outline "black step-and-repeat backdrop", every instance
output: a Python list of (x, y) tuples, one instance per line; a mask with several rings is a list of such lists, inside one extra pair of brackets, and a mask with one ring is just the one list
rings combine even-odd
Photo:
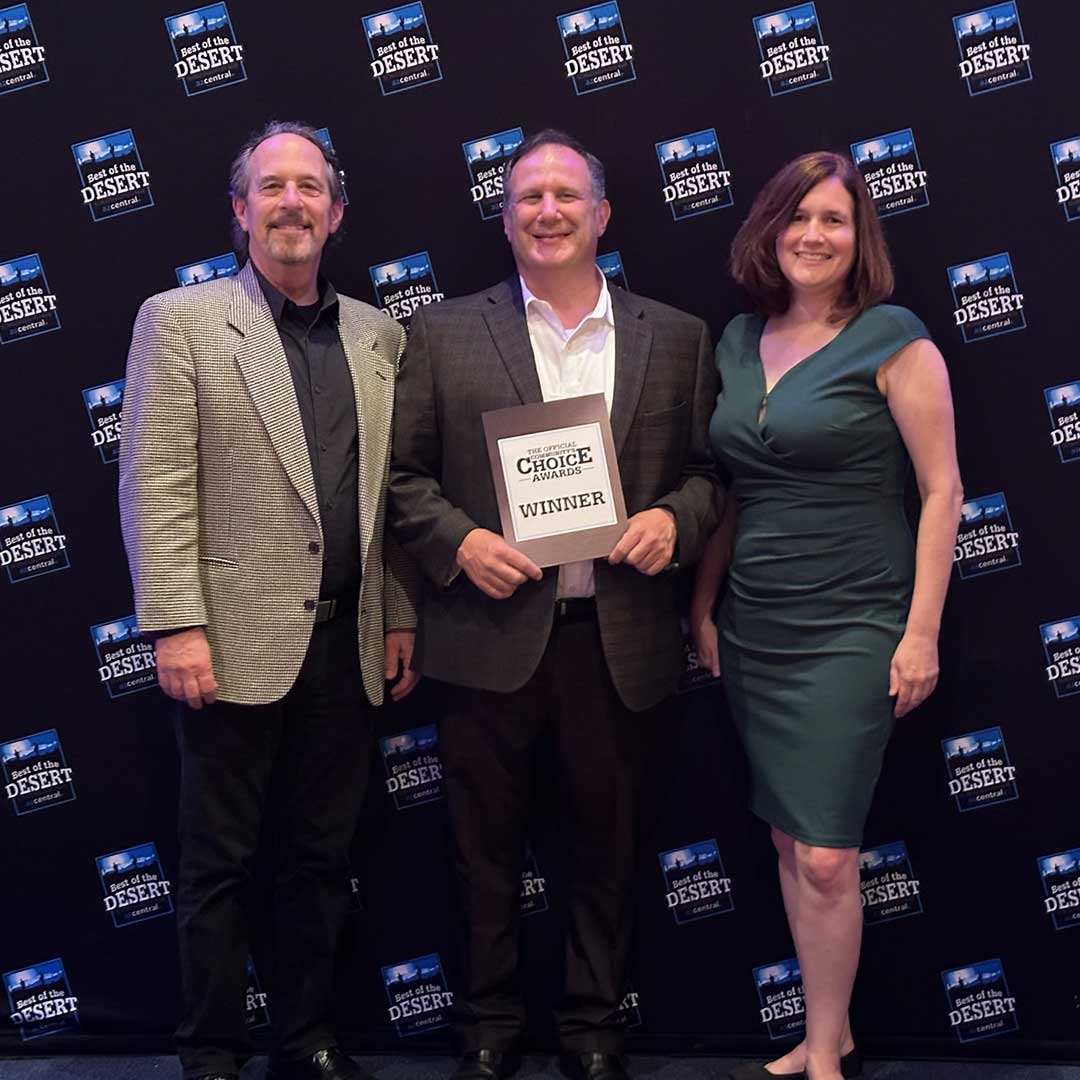
[[(175, 754), (171, 714), (156, 688), (152, 649), (137, 629), (114, 503), (125, 355), (135, 309), (146, 294), (236, 272), (228, 247), (227, 163), (247, 133), (271, 117), (309, 120), (343, 156), (348, 197), (345, 236), (326, 264), (337, 287), (406, 321), (418, 306), (482, 288), (512, 269), (500, 223), (503, 163), (524, 132), (554, 124), (575, 132), (607, 162), (613, 214), (600, 265), (613, 281), (703, 315), (716, 333), (744, 304), (724, 272), (730, 239), (761, 184), (785, 159), (820, 146), (851, 154), (868, 181), (897, 259), (898, 299), (925, 319), (950, 364), (966, 497), (942, 639), (942, 683), (933, 700), (897, 727), (860, 858), (867, 930), (854, 1019), (863, 1046), (881, 1053), (1080, 1058), (1080, 817), (1075, 800), (1080, 744), (1080, 579), (1076, 557), (1080, 456), (1080, 359), (1076, 326), (1080, 256), (1080, 106), (1077, 18), (1052, 0), (1018, 0), (971, 10), (936, 0), (819, 0), (775, 10), (751, 0), (611, 0), (575, 10), (559, 0), (424, 0), (395, 7), (232, 0), (188, 10), (164, 0), (34, 0), (0, 8), (0, 123), (7, 134), (0, 184), (0, 357), (6, 389), (0, 493), (2, 843), (0, 1053), (163, 1046), (174, 1023)], [(640, 879), (640, 934), (623, 1016), (639, 1047), (766, 1050), (801, 1032), (804, 1000), (764, 827), (745, 811), (744, 777), (719, 694), (687, 652), (686, 723), (670, 749), (671, 789)], [(353, 1047), (444, 1048), (455, 979), (438, 740), (423, 693), (383, 711), (373, 784), (346, 883), (354, 898), (338, 995), (342, 1030)], [(526, 991), (541, 1019), (558, 990), (560, 868), (555, 796), (541, 809), (521, 894)], [(247, 1016), (257, 1036), (274, 1009), (259, 981), (261, 946), (255, 936)]]

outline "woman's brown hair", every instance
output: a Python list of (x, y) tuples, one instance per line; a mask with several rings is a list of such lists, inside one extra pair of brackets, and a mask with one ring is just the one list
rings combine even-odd
[(854, 262), (831, 316), (832, 321), (847, 320), (891, 296), (894, 280), (890, 257), (877, 212), (860, 173), (848, 158), (826, 150), (802, 155), (783, 166), (760, 191), (731, 245), (731, 269), (734, 278), (749, 294), (764, 315), (779, 315), (786, 311), (790, 303), (790, 285), (781, 270), (776, 257), (776, 239), (788, 225), (803, 198), (817, 184), (832, 177), (839, 178), (853, 199), (856, 246)]

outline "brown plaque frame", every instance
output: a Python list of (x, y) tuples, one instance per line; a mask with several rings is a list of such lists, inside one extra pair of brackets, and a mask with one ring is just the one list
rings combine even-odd
[[(504, 539), (542, 568), (588, 559), (607, 557), (627, 528), (627, 516), (611, 427), (604, 394), (600, 393), (492, 410), (481, 414)], [(522, 541), (515, 540), (506, 482), (498, 447), (499, 439), (542, 433), (595, 422), (599, 425), (616, 517), (616, 523), (558, 535)]]

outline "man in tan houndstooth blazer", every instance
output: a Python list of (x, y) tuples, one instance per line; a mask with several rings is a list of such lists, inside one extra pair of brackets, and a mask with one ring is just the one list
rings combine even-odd
[(244, 999), (248, 942), (242, 897), (269, 803), (280, 833), (273, 900), (274, 958), (264, 975), (273, 1003), (272, 1080), (359, 1080), (365, 1075), (338, 1049), (330, 1021), (334, 957), (344, 913), (347, 852), (364, 793), (372, 748), (374, 707), (384, 702), (384, 679), (398, 678), (390, 694), (400, 700), (417, 680), (409, 668), (415, 624), (411, 565), (384, 532), (389, 441), (397, 364), (405, 341), (401, 327), (378, 310), (339, 294), (318, 272), (324, 245), (342, 219), (343, 193), (335, 156), (306, 125), (273, 123), (251, 138), (234, 161), (231, 179), (236, 238), (251, 257), (238, 276), (159, 294), (144, 302), (136, 321), (128, 362), (120, 470), (120, 508), (140, 630), (155, 637), (159, 683), (181, 706), (177, 727), (181, 758), (180, 869), (177, 899), (183, 1010), (176, 1037), (186, 1080), (235, 1079), (247, 1053)]

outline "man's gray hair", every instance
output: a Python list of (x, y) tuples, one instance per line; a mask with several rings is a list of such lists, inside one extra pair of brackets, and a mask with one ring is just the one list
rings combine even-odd
[(556, 145), (565, 147), (580, 155), (586, 162), (590, 177), (594, 200), (597, 204), (604, 199), (606, 194), (604, 166), (600, 160), (593, 154), (575, 137), (559, 129), (547, 128), (524, 139), (514, 150), (506, 166), (504, 176), (504, 189), (509, 187), (510, 173), (517, 162), (543, 145)]
[[(230, 167), (229, 182), (230, 198), (246, 199), (250, 182), (250, 163), (253, 152), (262, 142), (277, 135), (290, 134), (306, 139), (319, 149), (326, 163), (328, 184), (333, 204), (344, 201), (343, 172), (336, 152), (320, 138), (316, 128), (298, 121), (285, 121), (271, 120), (261, 128), (252, 133), (238, 151)], [(242, 262), (248, 255), (248, 235), (233, 215), (232, 232), (233, 247)]]

